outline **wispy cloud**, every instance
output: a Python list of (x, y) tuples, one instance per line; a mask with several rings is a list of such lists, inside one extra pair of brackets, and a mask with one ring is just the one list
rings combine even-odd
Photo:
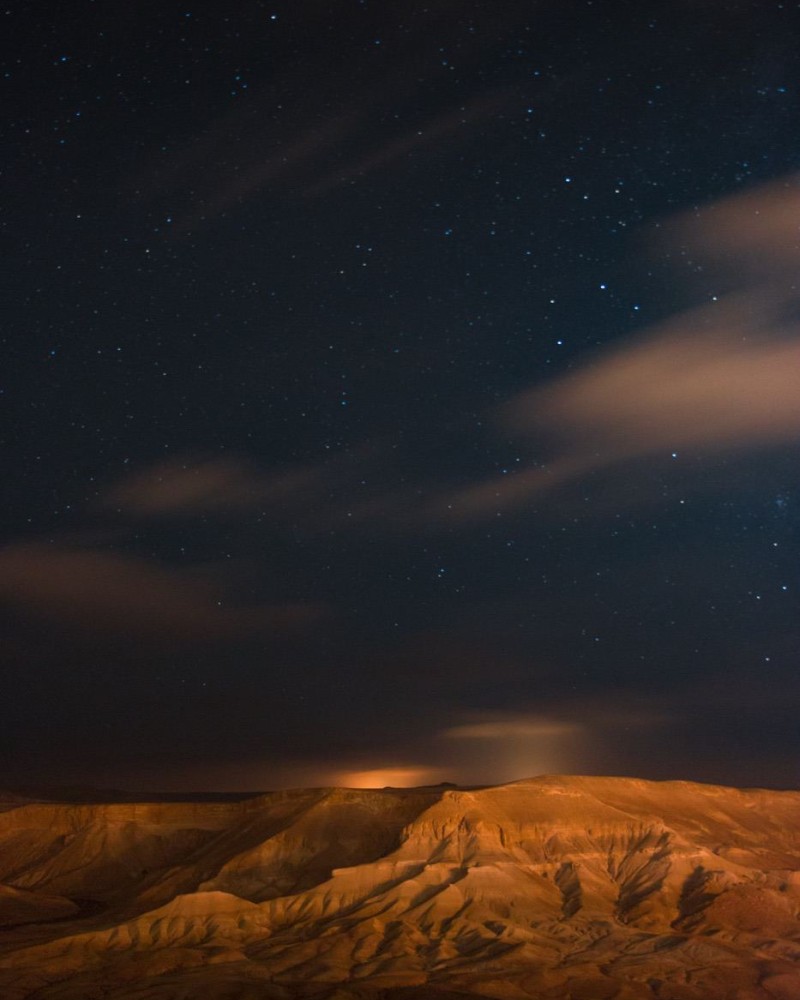
[(766, 327), (757, 315), (752, 315), (753, 301), (747, 297), (695, 311), (640, 341), (622, 348), (549, 387), (527, 393), (510, 402), (503, 415), (505, 424), (524, 433), (544, 426), (566, 441), (567, 452), (560, 461), (568, 463), (604, 464), (665, 450), (686, 447), (705, 449), (737, 448), (792, 439), (800, 428), (800, 342), (790, 328)]
[(426, 513), (458, 520), (482, 517), (520, 505), (564, 482), (575, 480), (593, 470), (652, 455), (668, 455), (688, 449), (696, 453), (745, 450), (795, 441), (800, 433), (800, 339), (796, 323), (785, 318), (796, 304), (797, 290), (785, 287), (800, 255), (797, 238), (800, 215), (800, 190), (796, 180), (716, 204), (667, 225), (668, 239), (680, 241), (721, 268), (732, 268), (744, 288), (682, 315), (594, 359), (567, 376), (520, 394), (496, 411), (496, 423), (506, 431), (553, 442), (551, 460), (528, 469), (476, 483), (437, 498)]
[[(432, 28), (423, 47), (396, 45), (380, 50), (387, 55), (354, 79), (332, 52), (327, 60), (322, 52), (316, 70), (318, 85), (307, 99), (307, 69), (300, 65), (257, 87), (251, 80), (225, 113), (177, 147), (162, 148), (151, 170), (129, 177), (127, 184), (132, 196), (148, 205), (169, 205), (170, 221), (163, 230), (172, 238), (181, 238), (210, 222), (259, 198), (318, 198), (345, 184), (383, 170), (405, 170), (412, 154), (451, 152), (472, 129), (513, 105), (513, 93), (499, 88), (486, 95), (484, 83), (456, 97), (448, 86), (441, 88), (441, 106), (433, 115), (419, 110), (429, 104), (429, 63), (442, 61), (436, 45), (437, 25), (458, 16), (458, 5), (443, 4), (422, 14)], [(458, 69), (468, 76), (486, 62), (485, 39), (477, 33), (459, 48)], [(519, 14), (498, 12), (494, 17), (512, 25), (520, 20)], [(551, 97), (543, 85), (538, 104)]]
[(193, 459), (186, 457), (157, 463), (141, 471), (130, 474), (113, 485), (101, 499), (101, 505), (134, 516), (186, 515), (254, 508), (260, 505), (285, 501), (318, 489), (323, 473), (323, 468), (300, 468), (272, 473), (261, 472), (243, 459), (233, 458)]
[(559, 737), (573, 734), (581, 728), (574, 723), (556, 720), (538, 716), (498, 716), (486, 721), (478, 721), (452, 726), (439, 733), (442, 738), (454, 740), (522, 740)]
[(482, 782), (500, 780), (508, 781), (543, 773), (558, 773), (572, 770), (578, 762), (587, 734), (583, 723), (570, 718), (536, 712), (494, 712), (473, 714), (463, 721), (443, 728), (437, 734), (438, 747), (434, 750), (443, 760), (447, 760), (460, 781)]
[(354, 178), (362, 178), (377, 170), (401, 163), (416, 150), (436, 151), (444, 140), (458, 141), (459, 133), (468, 126), (473, 127), (497, 114), (510, 103), (512, 96), (510, 91), (498, 89), (491, 93), (471, 101), (466, 105), (448, 109), (431, 119), (417, 121), (413, 128), (407, 128), (381, 143), (370, 148), (359, 157), (345, 163), (311, 184), (305, 192), (310, 198), (323, 195), (338, 185)]
[(248, 607), (227, 606), (224, 594), (209, 583), (200, 583), (192, 574), (166, 568), (152, 561), (102, 551), (36, 543), (12, 545), (0, 551), (0, 600), (30, 617), (55, 621), (91, 635), (202, 642), (220, 639), (241, 639), (249, 636), (299, 628), (319, 619), (325, 610), (318, 606), (294, 603)]
[(677, 216), (664, 225), (666, 243), (683, 245), (706, 257), (730, 268), (745, 269), (746, 275), (738, 270), (739, 277), (746, 276), (748, 284), (764, 283), (770, 285), (781, 275), (796, 273), (799, 250), (798, 235), (800, 224), (800, 174), (762, 185), (746, 193), (712, 202)]

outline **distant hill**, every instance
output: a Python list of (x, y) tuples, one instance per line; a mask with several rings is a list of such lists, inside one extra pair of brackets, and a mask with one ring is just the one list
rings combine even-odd
[(6, 798), (20, 800), (42, 802), (92, 804), (150, 802), (173, 802), (238, 801), (263, 795), (265, 791), (237, 792), (134, 792), (118, 789), (99, 788), (92, 786), (43, 786), (37, 785), (18, 787), (9, 792), (0, 791), (0, 803)]
[(479, 997), (513, 1000), (794, 1000), (800, 999), (800, 793), (618, 778), (544, 776), (491, 788), (306, 789), (201, 801), (8, 802), (0, 817), (0, 992), (4, 1000), (79, 1000), (104, 997), (134, 1000), (291, 1000), (450, 1000)]

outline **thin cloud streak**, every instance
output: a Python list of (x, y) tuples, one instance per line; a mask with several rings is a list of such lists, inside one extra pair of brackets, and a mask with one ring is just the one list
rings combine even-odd
[(325, 194), (337, 186), (353, 178), (362, 178), (378, 169), (390, 166), (406, 158), (416, 149), (436, 150), (442, 140), (452, 137), (457, 137), (460, 130), (467, 125), (474, 125), (490, 119), (508, 105), (511, 99), (511, 92), (498, 90), (487, 96), (474, 100), (470, 104), (454, 109), (449, 109), (430, 121), (419, 123), (419, 127), (400, 133), (371, 150), (359, 159), (347, 164), (309, 186), (305, 192), (308, 197), (317, 197)]
[(283, 501), (319, 490), (324, 471), (322, 467), (286, 470), (270, 474), (260, 472), (243, 460), (235, 458), (198, 459), (183, 458), (160, 462), (138, 473), (133, 473), (112, 486), (102, 498), (102, 506), (133, 516), (166, 516), (252, 509), (264, 504)]
[(691, 312), (647, 341), (629, 346), (547, 388), (520, 396), (507, 407), (504, 423), (524, 433), (544, 426), (566, 439), (571, 450), (581, 443), (572, 461), (596, 455), (604, 464), (681, 447), (715, 450), (791, 440), (800, 428), (800, 340), (788, 329), (766, 331), (754, 321), (742, 320), (748, 301)]
[(795, 274), (800, 250), (800, 175), (792, 175), (784, 179), (763, 185), (750, 192), (717, 201), (680, 215), (665, 224), (666, 240), (672, 243), (684, 242), (695, 250), (727, 265), (746, 266), (752, 280), (758, 278), (770, 285), (777, 272)]
[(580, 727), (573, 723), (534, 716), (514, 716), (507, 718), (502, 718), (451, 726), (440, 733), (441, 738), (452, 740), (520, 740), (560, 737), (570, 735), (580, 731)]
[[(297, 103), (291, 97), (305, 91), (305, 68), (299, 67), (241, 95), (233, 108), (185, 142), (182, 147), (160, 155), (150, 171), (130, 177), (125, 185), (133, 197), (147, 205), (170, 202), (171, 221), (164, 234), (173, 240), (186, 238), (208, 223), (261, 198), (319, 198), (346, 183), (380, 170), (400, 167), (418, 147), (433, 152), (450, 151), (458, 145), (461, 128), (488, 121), (513, 104), (513, 92), (498, 89), (486, 96), (482, 85), (479, 96), (467, 96), (432, 117), (419, 114), (425, 100), (427, 64), (436, 54), (436, 22), (447, 23), (452, 17), (447, 6), (424, 13), (432, 20), (428, 52), (418, 46), (398, 47), (387, 65), (354, 87), (348, 80), (343, 86), (342, 67), (335, 58), (319, 64), (320, 82), (313, 101)], [(479, 34), (469, 46), (460, 46), (459, 69), (468, 75), (485, 63), (486, 50)], [(519, 21), (519, 15), (497, 13), (492, 20), (502, 19), (510, 26)], [(317, 96), (325, 91), (345, 97), (332, 105)], [(543, 86), (538, 104), (553, 100), (554, 94)], [(158, 183), (147, 184), (147, 174), (155, 174)]]
[(729, 295), (721, 301), (688, 312), (649, 332), (644, 338), (614, 350), (557, 381), (522, 393), (497, 411), (496, 422), (505, 430), (529, 437), (547, 435), (556, 445), (552, 459), (531, 469), (487, 480), (439, 497), (426, 509), (426, 517), (466, 521), (521, 506), (562, 483), (578, 479), (591, 471), (650, 456), (676, 454), (685, 448), (698, 453), (733, 452), (795, 442), (800, 434), (800, 340), (797, 325), (782, 318), (796, 304), (796, 290), (780, 290), (780, 284), (794, 272), (798, 256), (797, 234), (800, 217), (800, 195), (795, 184), (785, 183), (707, 207), (668, 226), (674, 238), (683, 237), (698, 254), (727, 267), (732, 261), (750, 277), (751, 290)]
[(301, 627), (319, 619), (325, 610), (318, 606), (295, 603), (249, 607), (226, 607), (214, 588), (184, 574), (137, 558), (98, 551), (35, 543), (12, 545), (0, 551), (0, 601), (33, 618), (59, 622), (89, 635), (200, 642), (237, 639)]
[[(125, 551), (128, 532), (86, 529), (45, 542), (14, 542), (0, 549), (0, 604), (11, 608), (20, 618), (55, 623), (89, 639), (127, 639), (156, 644), (228, 642), (292, 635), (330, 617), (332, 608), (324, 602), (296, 600), (243, 605), (231, 596), (250, 567), (250, 560), (237, 564), (230, 557), (217, 565), (198, 564), (176, 567)], [(233, 514), (266, 508), (279, 511), (302, 498), (318, 497), (324, 466), (263, 473), (239, 458), (183, 459), (162, 461), (115, 482), (98, 498), (94, 512), (113, 510), (131, 525), (142, 518), (157, 520)]]
[(170, 231), (173, 238), (184, 237), (208, 220), (218, 218), (234, 207), (241, 205), (278, 185), (283, 189), (296, 183), (297, 175), (312, 171), (318, 158), (330, 157), (333, 150), (337, 149), (359, 131), (359, 116), (349, 111), (327, 122), (313, 122), (287, 145), (265, 154), (263, 160), (252, 161), (240, 174), (233, 174), (231, 179), (195, 213), (189, 215)]
[(558, 773), (571, 770), (580, 758), (588, 735), (585, 726), (580, 721), (537, 713), (494, 712), (475, 716), (468, 720), (446, 727), (437, 733), (435, 752), (449, 763), (459, 782), (478, 782), (511, 781), (543, 773)]

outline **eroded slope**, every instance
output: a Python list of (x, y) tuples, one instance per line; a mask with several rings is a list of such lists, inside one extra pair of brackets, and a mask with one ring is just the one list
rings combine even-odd
[(656, 783), (627, 779), (546, 777), (478, 790), (311, 790), (273, 794), (235, 803), (80, 806), (22, 805), (0, 814), (0, 919), (6, 926), (0, 959), (0, 994), (10, 1000), (107, 996), (159, 1000), (195, 997), (445, 998), (448, 992), (495, 997), (693, 1000), (797, 1000), (800, 996), (800, 793), (747, 791), (677, 782)]

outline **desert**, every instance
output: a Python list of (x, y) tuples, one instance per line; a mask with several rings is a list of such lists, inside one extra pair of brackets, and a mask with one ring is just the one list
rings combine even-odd
[(210, 1000), (452, 1000), (469, 997), (524, 1000), (794, 1000), (800, 996), (800, 793), (623, 778), (544, 776), (497, 786), (469, 788), (304, 789), (195, 801), (41, 801), (5, 795), (0, 814), (0, 995), (6, 1000), (189, 1000), (198, 996)]

